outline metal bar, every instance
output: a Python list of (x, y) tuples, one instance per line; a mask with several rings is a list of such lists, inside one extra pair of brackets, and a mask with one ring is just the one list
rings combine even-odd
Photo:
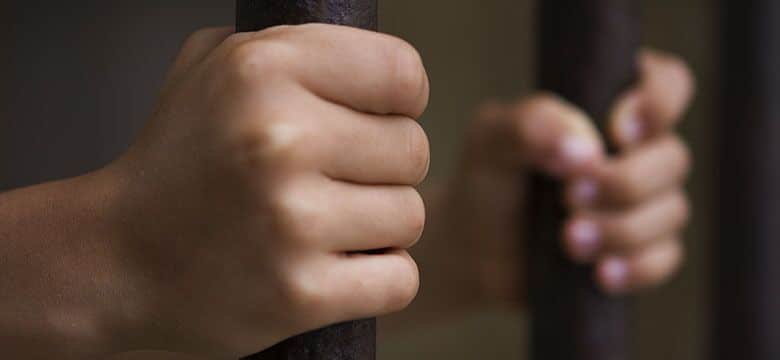
[[(527, 248), (530, 305), (532, 310), (532, 328), (531, 351), (533, 359), (599, 360), (623, 360), (629, 358), (629, 343), (627, 333), (627, 300), (606, 297), (594, 285), (592, 268), (574, 264), (565, 258), (560, 243), (562, 225), (568, 213), (561, 203), (561, 186), (555, 181), (537, 174), (531, 182)], [(556, 93), (585, 110), (601, 127), (616, 96), (635, 80), (636, 53), (640, 42), (638, 0), (543, 0), (537, 6), (538, 29), (537, 33), (539, 85), (541, 89)]]
[(720, 0), (721, 19), (720, 78), (717, 160), (717, 236), (715, 254), (714, 310), (713, 359), (780, 360), (780, 246), (780, 96), (780, 2), (776, 0)]
[[(377, 30), (378, 20), (377, 0), (237, 0), (237, 31), (257, 31), (273, 26), (285, 24), (291, 25), (315, 22), (353, 26), (370, 30)], [(340, 324), (289, 339), (262, 353), (246, 358), (258, 360), (373, 360), (376, 356), (376, 319), (368, 319)]]

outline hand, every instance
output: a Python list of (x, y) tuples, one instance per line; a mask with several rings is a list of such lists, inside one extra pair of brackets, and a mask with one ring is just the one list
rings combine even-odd
[(133, 347), (235, 358), (257, 352), (285, 338), (329, 324), (397, 311), (410, 304), (418, 289), (418, 269), (406, 250), (418, 241), (426, 218), (422, 199), (414, 187), (426, 176), (429, 159), (428, 137), (416, 121), (427, 105), (429, 82), (418, 53), (403, 40), (376, 33), (331, 25), (305, 25), (232, 35), (228, 29), (201, 30), (186, 42), (169, 76), (157, 110), (136, 144), (105, 171), (122, 180), (117, 214), (126, 235), (116, 251), (121, 255), (126, 280), (124, 313), (132, 322)]
[[(459, 246), (472, 249), (466, 256), (479, 284), (475, 286), (489, 298), (514, 299), (524, 290), (518, 273), (520, 266), (517, 222), (522, 218), (523, 204), (518, 202), (524, 190), (518, 174), (535, 169), (556, 177), (565, 184), (565, 202), (572, 214), (561, 234), (562, 248), (574, 262), (595, 264), (595, 279), (606, 292), (617, 294), (657, 285), (670, 277), (680, 265), (683, 255), (680, 233), (687, 223), (689, 207), (683, 187), (691, 163), (687, 145), (674, 133), (674, 126), (683, 114), (693, 93), (693, 80), (686, 66), (680, 61), (668, 55), (647, 51), (640, 56), (641, 80), (637, 87), (623, 94), (614, 105), (606, 137), (601, 137), (584, 113), (551, 94), (540, 94), (511, 105), (494, 103), (484, 106), (471, 130), (465, 157), (459, 174), (448, 188), (442, 202), (448, 213), (461, 214), (446, 222), (451, 229), (450, 238), (466, 237)], [(604, 155), (607, 141), (620, 149), (615, 156)], [(432, 218), (443, 213), (435, 208), (431, 210)]]

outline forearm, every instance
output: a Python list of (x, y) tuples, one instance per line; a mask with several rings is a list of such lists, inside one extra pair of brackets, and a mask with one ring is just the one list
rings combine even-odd
[(80, 358), (104, 355), (112, 351), (122, 311), (128, 311), (123, 304), (121, 271), (117, 271), (119, 262), (115, 255), (117, 230), (111, 205), (116, 194), (111, 181), (105, 180), (106, 171), (72, 179), (44, 184), (0, 194), (0, 292), (0, 346), (5, 354), (20, 358), (42, 358), (57, 354), (57, 358)]

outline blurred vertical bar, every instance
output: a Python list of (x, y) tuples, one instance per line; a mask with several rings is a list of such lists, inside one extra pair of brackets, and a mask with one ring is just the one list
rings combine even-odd
[[(532, 331), (531, 348), (532, 358), (538, 360), (556, 359), (577, 360), (624, 360), (629, 358), (629, 344), (626, 300), (604, 296), (595, 286), (592, 267), (574, 265), (564, 256), (561, 244), (561, 230), (567, 213), (562, 204), (561, 185), (555, 181), (537, 174), (532, 180), (528, 213), (528, 264), (530, 305), (532, 310)], [(637, 0), (539, 0), (537, 4), (538, 29), (537, 34), (539, 85), (541, 89), (553, 92), (582, 108), (603, 128), (610, 108), (617, 96), (635, 80), (636, 56), (640, 41), (640, 21)]]
[[(237, 0), (237, 31), (256, 31), (282, 24), (291, 25), (316, 22), (352, 26), (370, 30), (378, 30), (378, 15), (377, 0)], [(373, 360), (376, 356), (376, 319), (368, 319), (336, 325), (287, 340), (262, 353), (246, 358), (258, 360)]]
[[(0, 58), (0, 191), (5, 191), (7, 187), (7, 181), (6, 177), (7, 167), (7, 156), (5, 153), (7, 150), (5, 143), (8, 130), (7, 122), (9, 117), (8, 112), (8, 91), (9, 77), (7, 73), (11, 67), (9, 61), (10, 56), (4, 56)], [(13, 9), (8, 1), (0, 1), (0, 23), (5, 24), (8, 29), (14, 29), (7, 24), (12, 24), (10, 17)], [(0, 33), (0, 42), (5, 45), (6, 52), (12, 49), (12, 38), (11, 31), (7, 30)]]
[(718, 182), (717, 230), (713, 316), (715, 321), (712, 354), (714, 359), (734, 359), (771, 360), (780, 359), (780, 0), (720, 0), (721, 25), (720, 62), (720, 89), (718, 105), (718, 158), (720, 163), (716, 174)]

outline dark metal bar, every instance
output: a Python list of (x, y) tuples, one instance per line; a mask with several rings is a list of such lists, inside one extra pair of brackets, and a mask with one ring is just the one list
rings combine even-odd
[(374, 319), (350, 322), (336, 325), (289, 339), (261, 353), (248, 358), (257, 360), (375, 360), (376, 346), (376, 323)]
[[(530, 195), (528, 250), (526, 255), (528, 264), (530, 305), (532, 310), (532, 331), (531, 350), (533, 359), (602, 360), (623, 360), (629, 358), (626, 300), (606, 297), (595, 287), (592, 268), (576, 265), (566, 259), (561, 249), (561, 228), (567, 212), (561, 203), (561, 185), (538, 174), (532, 180)], [(599, 122), (605, 121), (610, 108), (619, 93), (635, 80), (636, 54), (640, 41), (638, 1), (633, 0), (544, 0), (538, 2), (538, 49), (539, 85), (541, 89), (554, 92), (580, 107)]]
[[(377, 31), (378, 19), (377, 0), (237, 0), (237, 31), (258, 31), (272, 26), (286, 24), (290, 25), (317, 22), (352, 26)], [(316, 331), (287, 340), (264, 352), (247, 358), (258, 360), (373, 360), (376, 356), (376, 320), (370, 319), (341, 324)]]
[(761, 360), (780, 359), (780, 0), (719, 0), (721, 13), (720, 82), (717, 159), (717, 230), (713, 316), (715, 321), (712, 354), (714, 359), (742, 359)]
[(371, 30), (378, 30), (378, 15), (377, 0), (237, 0), (237, 30), (242, 31), (256, 31), (278, 25), (292, 25), (316, 22), (351, 26)]

